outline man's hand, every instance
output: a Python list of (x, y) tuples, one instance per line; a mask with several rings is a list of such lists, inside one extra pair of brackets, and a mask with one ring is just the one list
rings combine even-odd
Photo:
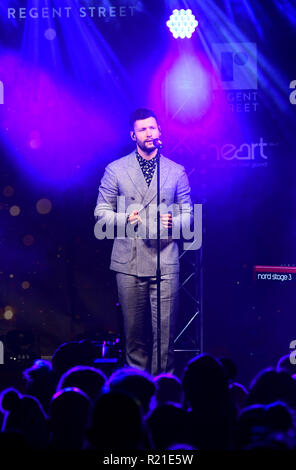
[(139, 212), (135, 210), (135, 211), (132, 212), (129, 216), (128, 220), (131, 225), (133, 225), (137, 223), (142, 223), (142, 220), (140, 216), (139, 217)]
[(164, 228), (172, 228), (173, 225), (172, 214), (170, 213), (166, 214), (160, 214), (160, 216), (161, 222)]

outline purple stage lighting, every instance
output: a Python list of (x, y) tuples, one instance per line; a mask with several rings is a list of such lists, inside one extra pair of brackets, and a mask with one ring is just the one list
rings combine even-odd
[(180, 37), (182, 39), (186, 38), (190, 38), (198, 25), (198, 22), (190, 9), (185, 10), (183, 9), (179, 10), (175, 9), (166, 24), (169, 28), (171, 32), (176, 39)]
[(107, 105), (103, 101), (92, 103), (75, 95), (73, 91), (63, 83), (57, 81), (43, 69), (23, 60), (19, 56), (9, 55), (1, 55), (0, 60), (0, 75), (5, 85), (5, 99), (9, 105), (0, 107), (3, 130), (3, 134), (7, 144), (23, 169), (29, 173), (35, 183), (42, 178), (55, 184), (59, 181), (63, 182), (62, 187), (82, 178), (83, 173), (98, 159), (98, 153), (114, 139), (112, 126), (108, 125), (108, 120), (102, 110)]

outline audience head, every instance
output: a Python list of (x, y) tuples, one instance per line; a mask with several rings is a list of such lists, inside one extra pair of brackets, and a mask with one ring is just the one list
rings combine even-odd
[(266, 404), (278, 401), (282, 401), (295, 409), (296, 404), (295, 383), (289, 373), (284, 370), (277, 370), (273, 368), (268, 368), (259, 372), (255, 377), (251, 383), (249, 396), (247, 402), (249, 405), (256, 404)]
[(145, 435), (144, 428), (144, 424), (140, 405), (132, 396), (124, 392), (112, 391), (100, 396), (95, 403), (90, 427), (88, 434), (88, 440), (91, 448), (99, 450), (127, 450), (144, 448)]
[(233, 440), (233, 427), (235, 422), (236, 412), (235, 406), (231, 399), (224, 369), (220, 361), (208, 354), (202, 354), (188, 362), (186, 367), (183, 379), (183, 385), (186, 402), (191, 408), (191, 413), (195, 426), (195, 444), (197, 448), (206, 450), (215, 449), (227, 449), (231, 448)]
[(147, 423), (156, 449), (167, 449), (171, 446), (180, 443), (185, 443), (190, 444), (192, 440), (192, 434), (190, 418), (188, 412), (181, 407), (181, 405), (174, 403), (163, 403), (153, 410), (147, 419)]
[(195, 446), (185, 443), (179, 443), (168, 447), (167, 450), (197, 450)]
[(296, 364), (293, 364), (291, 361), (290, 353), (281, 357), (278, 362), (276, 368), (277, 371), (279, 371), (283, 370), (287, 372), (291, 375), (296, 374)]
[(260, 445), (268, 447), (274, 436), (281, 434), (285, 441), (287, 436), (293, 425), (293, 419), (292, 414), (286, 404), (279, 402), (275, 402), (268, 405), (258, 404), (249, 406), (242, 410), (238, 418), (236, 433), (236, 448), (245, 448), (249, 446), (259, 447)]
[(181, 382), (179, 378), (174, 375), (165, 373), (159, 375), (154, 378), (154, 382), (156, 386), (156, 401), (158, 405), (163, 404), (167, 402), (178, 403), (183, 404), (183, 391)]
[(45, 411), (47, 411), (50, 400), (54, 392), (55, 392), (56, 382), (55, 374), (53, 373), (51, 363), (45, 360), (36, 360), (32, 366), (28, 368), (23, 371), (23, 376), (26, 383), (25, 388), (27, 394), (34, 396), (39, 400)]
[(106, 384), (106, 390), (117, 392), (124, 392), (129, 394), (133, 396), (139, 403), (142, 408), (144, 414), (148, 413), (150, 405), (151, 400), (155, 392), (156, 388), (151, 375), (146, 372), (133, 368), (127, 368), (129, 367), (119, 369), (113, 373), (109, 379)]
[(238, 411), (245, 407), (249, 394), (247, 390), (242, 384), (236, 382), (232, 382), (229, 386), (230, 395), (235, 406)]
[(208, 354), (201, 354), (189, 361), (185, 369), (183, 380), (183, 387), (186, 398), (192, 408), (208, 408), (220, 406), (224, 403), (225, 399), (229, 397), (228, 385), (223, 367), (219, 360)]
[(55, 393), (50, 403), (50, 410), (49, 417), (51, 436), (51, 447), (59, 449), (82, 449), (85, 441), (86, 432), (89, 422), (91, 410), (91, 402), (88, 396), (78, 388), (72, 387), (68, 387)]
[(93, 366), (97, 353), (95, 346), (92, 342), (85, 340), (77, 342), (76, 341), (64, 343), (56, 350), (52, 358), (52, 367), (58, 378), (69, 369), (78, 365)]
[(1, 402), (1, 409), (4, 414), (4, 419), (2, 425), (2, 432), (11, 433), (18, 433), (24, 436), (31, 448), (42, 448), (46, 446), (48, 438), (47, 422), (47, 418), (39, 401), (35, 397), (27, 395), (22, 395), (20, 392), (13, 388), (8, 388), (3, 391), (0, 398)]
[(59, 382), (57, 386), (57, 391), (69, 387), (76, 387), (78, 388), (87, 394), (89, 398), (93, 401), (99, 396), (101, 392), (106, 380), (106, 376), (99, 370), (89, 366), (77, 366), (70, 369), (62, 375)]

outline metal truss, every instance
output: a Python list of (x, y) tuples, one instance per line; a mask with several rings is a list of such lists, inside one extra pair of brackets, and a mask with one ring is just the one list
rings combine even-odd
[(177, 332), (174, 341), (174, 349), (176, 353), (188, 353), (187, 356), (194, 356), (203, 352), (203, 294), (203, 270), (202, 247), (198, 250), (193, 251), (189, 250), (184, 250), (179, 257), (181, 270), (180, 276), (179, 299), (180, 297), (179, 313), (177, 323)]

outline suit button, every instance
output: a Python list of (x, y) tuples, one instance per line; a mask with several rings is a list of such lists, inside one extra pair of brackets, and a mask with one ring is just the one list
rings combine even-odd
[(163, 197), (162, 202), (165, 202), (166, 199), (164, 198)]

